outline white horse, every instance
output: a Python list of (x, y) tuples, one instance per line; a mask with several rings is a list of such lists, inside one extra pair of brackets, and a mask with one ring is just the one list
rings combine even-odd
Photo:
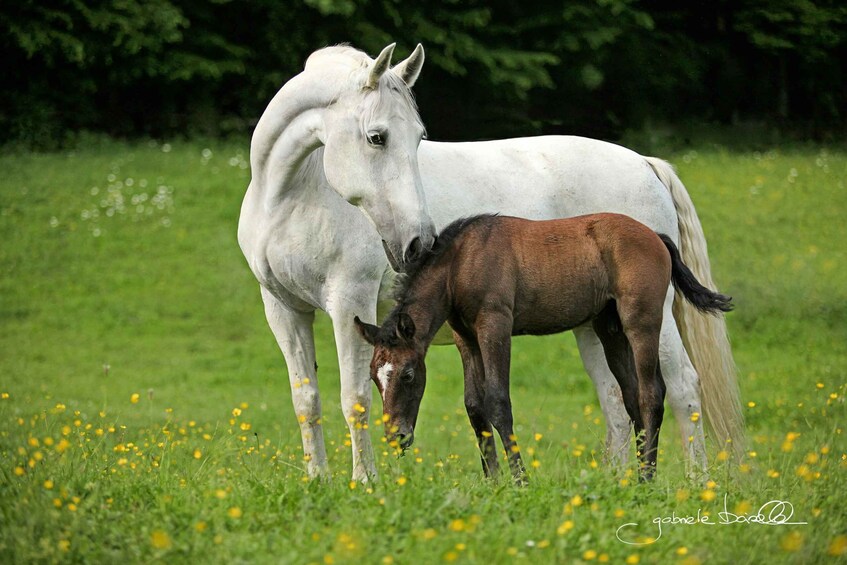
[[(377, 309), (388, 308), (394, 275), (388, 260), (399, 270), (423, 248), (431, 246), (438, 228), (461, 216), (492, 211), (535, 219), (559, 218), (602, 211), (624, 213), (669, 236), (680, 246), (685, 261), (704, 284), (714, 289), (702, 228), (684, 186), (668, 164), (609, 143), (577, 137), (540, 137), (469, 143), (423, 142), (424, 130), (410, 91), (421, 70), (425, 55), (420, 44), (405, 61), (391, 68), (392, 43), (374, 60), (352, 47), (330, 47), (316, 51), (307, 60), (304, 71), (289, 80), (274, 97), (256, 126), (251, 145), (252, 178), (243, 201), (238, 230), (239, 244), (261, 288), (267, 319), (286, 360), (309, 477), (329, 474), (322, 429), (313, 334), (314, 311), (319, 308), (331, 316), (339, 357), (342, 409), (351, 434), (354, 481), (377, 476), (367, 424), (371, 400), (369, 363), (373, 349), (356, 334), (353, 317), (377, 323)], [(734, 368), (723, 319), (702, 316), (674, 298), (673, 287), (667, 295), (661, 341), (661, 369), (691, 469), (706, 467), (703, 411), (720, 441), (733, 440), (738, 447), (743, 429)], [(595, 386), (607, 425), (607, 457), (619, 463), (628, 461), (631, 426), (617, 384), (606, 363), (601, 344), (589, 326), (574, 331), (582, 360)]]

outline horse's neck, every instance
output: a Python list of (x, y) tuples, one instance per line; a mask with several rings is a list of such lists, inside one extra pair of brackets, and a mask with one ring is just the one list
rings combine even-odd
[(318, 135), (322, 125), (322, 113), (328, 102), (329, 96), (318, 96), (321, 90), (315, 87), (313, 77), (308, 77), (303, 73), (289, 81), (275, 96), (257, 124), (251, 143), (251, 166), (253, 174), (253, 185), (266, 210), (273, 209), (292, 192), (292, 188), (301, 186), (319, 171), (319, 163), (315, 163), (315, 150), (323, 145)]

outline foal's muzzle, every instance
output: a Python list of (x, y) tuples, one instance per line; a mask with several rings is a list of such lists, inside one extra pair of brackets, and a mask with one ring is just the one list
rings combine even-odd
[(403, 434), (397, 433), (396, 438), (401, 449), (404, 451), (412, 445), (414, 441), (414, 430), (407, 434)]

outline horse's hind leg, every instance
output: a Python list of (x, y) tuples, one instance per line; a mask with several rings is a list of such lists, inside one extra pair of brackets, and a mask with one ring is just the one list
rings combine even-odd
[(612, 466), (623, 467), (628, 463), (630, 452), (630, 435), (632, 431), (632, 419), (628, 414), (624, 405), (621, 390), (616, 378), (609, 367), (602, 344), (594, 330), (588, 326), (575, 327), (574, 333), (583, 365), (593, 382), (604, 417), (606, 428), (606, 459)]
[(685, 349), (675, 320), (671, 313), (674, 291), (671, 286), (665, 304), (660, 349), (660, 361), (662, 373), (667, 389), (667, 399), (678, 425), (683, 447), (687, 457), (689, 475), (693, 477), (699, 474), (705, 474), (707, 466), (703, 425), (704, 421), (700, 390), (699, 377)]
[(463, 362), (464, 378), (464, 398), (466, 410), (478, 442), (483, 470), (486, 477), (496, 476), (499, 467), (496, 444), (493, 434), (493, 430), (485, 411), (484, 372), (481, 354), (477, 343), (473, 340), (467, 340), (455, 331), (453, 336)]
[(321, 403), (316, 375), (315, 349), (313, 333), (314, 311), (298, 311), (286, 306), (263, 288), (262, 293), (268, 323), (276, 339), (285, 359), (288, 371), (294, 408), (300, 426), (304, 457), (309, 477), (329, 476), (329, 471), (321, 423)]

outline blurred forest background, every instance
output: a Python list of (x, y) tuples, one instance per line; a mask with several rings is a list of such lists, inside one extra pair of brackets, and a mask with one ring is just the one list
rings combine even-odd
[(222, 136), (248, 133), (277, 89), (301, 69), (309, 53), (322, 46), (347, 42), (375, 56), (387, 43), (397, 41), (396, 58), (406, 57), (417, 42), (425, 44), (427, 62), (415, 92), (432, 140), (477, 139), (545, 133), (570, 133), (615, 140), (626, 132), (665, 124), (698, 123), (749, 126), (795, 138), (823, 140), (843, 139), (847, 124), (847, 8), (845, 0), (578, 0), (559, 2), (444, 0), (421, 2), (394, 0), (21, 0), (0, 6), (0, 78), (0, 142), (47, 150), (72, 143), (79, 131), (97, 132), (119, 137)]

